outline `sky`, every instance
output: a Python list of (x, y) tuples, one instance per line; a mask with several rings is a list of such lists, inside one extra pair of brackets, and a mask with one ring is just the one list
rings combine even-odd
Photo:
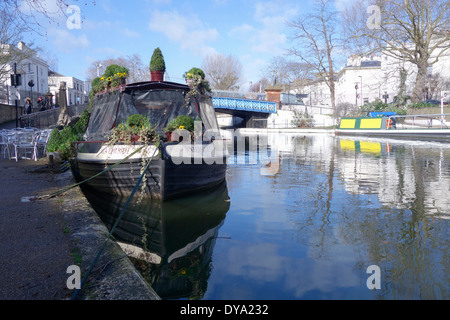
[[(54, 21), (41, 23), (43, 37), (34, 35), (29, 38), (38, 46), (44, 49), (42, 55), (57, 59), (56, 71), (66, 76), (72, 76), (86, 81), (88, 68), (97, 60), (129, 56), (135, 54), (139, 55), (144, 63), (148, 64), (154, 49), (159, 46), (164, 56), (166, 65), (166, 79), (177, 82), (183, 82), (182, 74), (193, 67), (201, 67), (203, 59), (209, 54), (216, 53), (237, 56), (243, 67), (242, 87), (248, 86), (250, 81), (256, 82), (262, 78), (262, 72), (266, 69), (273, 57), (283, 55), (292, 44), (290, 36), (292, 32), (285, 24), (311, 9), (313, 0), (191, 0), (186, 1), (180, 0), (68, 0), (69, 4), (78, 6), (82, 24), (77, 24), (75, 7), (66, 12), (66, 16), (61, 15)], [(51, 9), (55, 0), (45, 0), (46, 4)]]

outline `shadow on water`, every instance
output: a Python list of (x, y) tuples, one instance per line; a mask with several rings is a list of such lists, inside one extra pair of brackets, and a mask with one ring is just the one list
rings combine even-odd
[[(145, 198), (140, 200), (137, 194), (136, 199), (131, 202), (114, 231), (114, 238), (131, 259), (146, 280), (162, 299), (201, 299), (205, 293), (211, 269), (211, 259), (219, 228), (223, 223), (230, 206), (227, 186), (225, 182), (219, 186), (202, 194), (163, 202)], [(100, 193), (83, 187), (83, 192), (108, 229), (112, 228), (120, 214), (128, 198), (114, 195)]]

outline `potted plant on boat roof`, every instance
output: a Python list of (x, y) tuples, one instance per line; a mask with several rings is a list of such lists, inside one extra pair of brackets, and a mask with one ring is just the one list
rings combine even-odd
[(205, 96), (211, 93), (211, 89), (210, 88), (209, 83), (205, 78), (205, 73), (199, 68), (193, 67), (182, 76), (186, 79), (186, 83), (189, 85), (190, 89), (185, 98), (185, 104), (188, 105), (192, 97), (198, 98), (202, 96)]
[(194, 67), (187, 71), (183, 74), (183, 77), (188, 85), (192, 85), (195, 79), (201, 78), (202, 80), (205, 79), (205, 74), (202, 69)]
[(170, 121), (165, 128), (166, 135), (168, 141), (172, 141), (172, 132), (177, 130), (178, 129), (183, 130), (183, 129), (188, 131), (192, 133), (194, 130), (194, 119), (188, 116), (184, 115), (180, 115)]
[(154, 51), (151, 58), (150, 65), (151, 80), (154, 81), (163, 81), (164, 77), (164, 73), (166, 69), (164, 58), (161, 51), (159, 47), (157, 47)]
[(147, 144), (156, 141), (158, 134), (157, 136), (156, 126), (152, 126), (148, 119), (143, 115), (139, 114), (135, 114), (128, 117), (125, 123), (121, 123), (111, 130), (109, 141), (110, 144), (122, 143), (129, 144), (135, 142), (141, 142)]

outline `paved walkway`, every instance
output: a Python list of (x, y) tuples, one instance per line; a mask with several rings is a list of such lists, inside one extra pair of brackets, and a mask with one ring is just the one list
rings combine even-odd
[(5, 159), (0, 159), (0, 184), (2, 191), (0, 195), (0, 299), (61, 299), (70, 298), (71, 293), (66, 287), (66, 281), (69, 276), (66, 272), (68, 266), (75, 263), (71, 255), (69, 235), (65, 231), (64, 218), (62, 214), (62, 203), (56, 199), (32, 202), (21, 202), (22, 197), (48, 194), (57, 190), (53, 174), (31, 173), (31, 169), (44, 164), (42, 160), (38, 162), (27, 160), (17, 161)]
[[(60, 196), (50, 199), (27, 202), (26, 197), (46, 195), (62, 189), (74, 183), (70, 170), (63, 173), (37, 173), (36, 169), (44, 169), (48, 161), (46, 157), (36, 161), (22, 159), (18, 161), (3, 158), (3, 150), (0, 151), (0, 300), (49, 300), (70, 299), (75, 291), (67, 289), (67, 279), (72, 275), (67, 273), (67, 267), (76, 264), (81, 266), (82, 277), (92, 264), (105, 242), (109, 233), (78, 187), (71, 189)], [(105, 300), (159, 300), (158, 296), (139, 274), (117, 244), (109, 240), (89, 277), (88, 282), (77, 294), (76, 299)], [(0, 124), (0, 128), (11, 128), (4, 124)]]

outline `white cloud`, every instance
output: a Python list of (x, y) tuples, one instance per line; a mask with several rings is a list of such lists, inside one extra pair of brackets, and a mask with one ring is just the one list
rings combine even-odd
[(253, 16), (253, 24), (246, 23), (235, 27), (227, 34), (232, 38), (244, 40), (249, 44), (251, 50), (258, 54), (263, 54), (278, 55), (282, 54), (287, 41), (287, 37), (283, 30), (286, 28), (286, 22), (293, 18), (297, 13), (298, 11), (296, 7), (291, 5), (280, 3), (280, 1), (270, 1), (266, 2), (259, 2), (255, 4), (255, 10)]
[(175, 10), (163, 12), (156, 10), (152, 12), (149, 24), (149, 28), (154, 31), (162, 33), (172, 41), (179, 43), (183, 50), (188, 50), (199, 56), (204, 56), (209, 54), (215, 52), (215, 49), (207, 45), (209, 42), (213, 42), (218, 38), (219, 34), (216, 29), (206, 27), (197, 16), (189, 16), (180, 14)]
[(352, 5), (357, 1), (355, 0), (335, 0), (335, 5), (336, 9), (340, 11), (344, 11), (344, 10)]
[(141, 34), (132, 30), (131, 30), (127, 28), (123, 28), (125, 29), (121, 29), (121, 33), (126, 37), (131, 38), (137, 38), (141, 37)]
[(50, 29), (48, 32), (50, 40), (57, 50), (66, 53), (70, 53), (77, 49), (82, 49), (90, 47), (90, 43), (85, 33), (78, 36), (75, 35), (75, 32), (69, 30), (61, 29)]

